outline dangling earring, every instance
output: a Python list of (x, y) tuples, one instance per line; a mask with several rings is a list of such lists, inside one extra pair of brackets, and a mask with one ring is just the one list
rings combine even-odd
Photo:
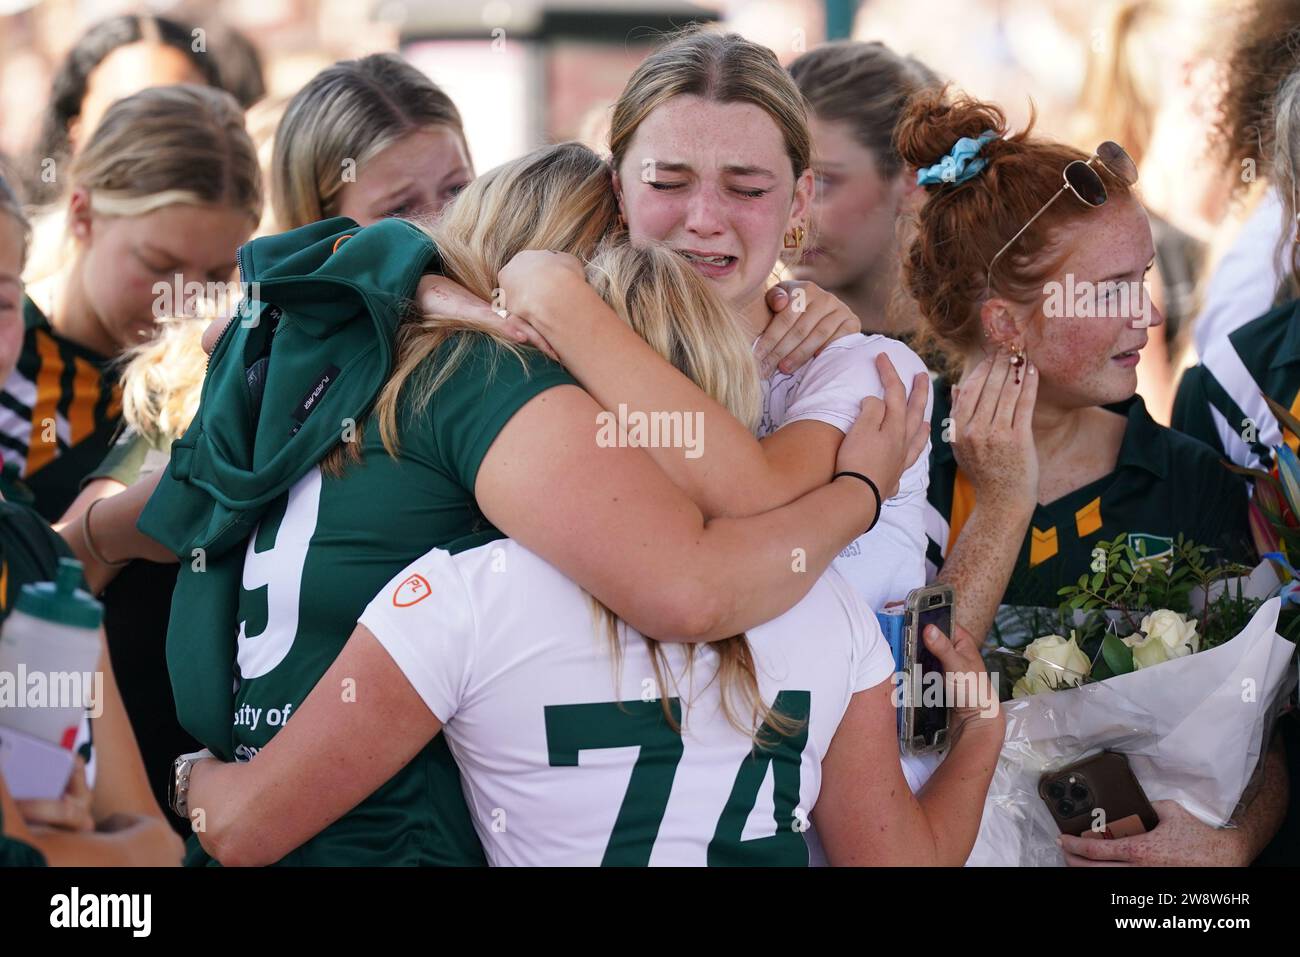
[(799, 248), (802, 244), (806, 234), (803, 225), (797, 225), (791, 230), (787, 231), (783, 239), (783, 248), (788, 249), (794, 249)]
[(1010, 359), (1010, 363), (1014, 371), (1014, 381), (1018, 386), (1021, 382), (1021, 376), (1023, 368), (1026, 364), (1026, 360), (1022, 346), (1016, 344), (1011, 347), (1012, 353)]

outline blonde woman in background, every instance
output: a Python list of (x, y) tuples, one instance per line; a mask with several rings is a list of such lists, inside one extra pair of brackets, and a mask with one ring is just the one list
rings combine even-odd
[(276, 132), (269, 185), (277, 232), (336, 216), (347, 216), (363, 226), (388, 216), (414, 218), (438, 213), (474, 176), (460, 115), (452, 100), (426, 76), (393, 53), (382, 53), (334, 64), (319, 73), (289, 101)]
[(29, 285), (24, 303), (25, 342), (17, 366), (3, 385), (0, 439), (6, 458), (18, 461), (37, 510), (50, 521), (75, 518), (76, 512), (64, 516), (78, 494), (80, 483), (104, 458), (121, 421), (114, 359), (153, 336), (158, 318), (183, 310), (186, 284), (226, 283), (233, 278), (236, 248), (247, 238), (260, 216), (262, 194), (255, 153), (243, 125), (242, 112), (230, 95), (208, 87), (175, 86), (149, 89), (112, 105), (71, 167), (66, 187), (66, 248), (55, 273)]
[[(0, 779), (0, 865), (176, 865), (180, 860), (182, 847), (152, 794), (101, 630), (101, 659), (97, 670), (103, 677), (102, 695), (97, 687), (101, 713), (83, 720), (74, 746), (77, 756), (62, 796), (15, 801), (9, 789), (21, 781)], [(44, 520), (21, 502), (11, 500), (9, 483), (4, 483), (0, 509), (0, 621), (14, 608), (24, 585), (53, 580), (68, 549)], [(0, 376), (13, 370), (23, 338), (23, 317), (20, 275), (26, 255), (29, 235), (28, 224), (8, 184), (0, 177)]]
[[(109, 565), (100, 558), (119, 559), (123, 536), (86, 534), (97, 518), (95, 503), (130, 486), (184, 425), (179, 408), (158, 419), (141, 395), (160, 387), (180, 398), (201, 383), (201, 354), (168, 336), (160, 361), (138, 363), (149, 374), (141, 381), (124, 380), (121, 362), (153, 339), (160, 320), (190, 311), (194, 285), (230, 295), (237, 249), (257, 224), (263, 202), (260, 174), (240, 108), (230, 95), (210, 87), (172, 86), (147, 89), (111, 106), (69, 168), (66, 203), (66, 242), (54, 272), (29, 286), (23, 303), (24, 339), (16, 369), (5, 379), (0, 404), (0, 441), (6, 459), (17, 462), (38, 510), (48, 521), (57, 521), (74, 552), (85, 561), (88, 582), (98, 591), (115, 574), (114, 587), (104, 595), (105, 629), (156, 796), (163, 797), (167, 756), (189, 739), (179, 739), (161, 649), (176, 567)], [(124, 407), (130, 409), (134, 427), (122, 432)]]

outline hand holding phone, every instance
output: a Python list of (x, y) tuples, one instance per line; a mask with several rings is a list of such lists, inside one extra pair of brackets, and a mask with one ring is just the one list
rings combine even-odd
[(951, 715), (945, 668), (938, 658), (926, 645), (922, 637), (925, 628), (933, 624), (946, 636), (953, 637), (953, 589), (947, 585), (935, 585), (910, 591), (905, 604), (905, 629), (903, 667), (905, 685), (901, 718), (900, 747), (905, 754), (919, 754), (940, 750), (948, 744)]
[(1153, 830), (1158, 825), (1158, 818), (1123, 754), (1107, 751), (1041, 776), (1038, 790), (1062, 833), (1080, 836), (1091, 831), (1105, 838), (1123, 838)]

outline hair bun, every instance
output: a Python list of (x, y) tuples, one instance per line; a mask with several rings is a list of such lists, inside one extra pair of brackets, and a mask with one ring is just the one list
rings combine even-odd
[(996, 156), (1001, 138), (1007, 133), (1005, 115), (999, 107), (961, 94), (949, 101), (946, 87), (939, 90), (922, 90), (911, 98), (896, 127), (895, 143), (899, 156), (911, 167), (924, 168), (939, 164), (961, 138), (979, 139), (986, 131), (993, 131), (997, 138), (985, 144), (980, 155), (990, 160)]

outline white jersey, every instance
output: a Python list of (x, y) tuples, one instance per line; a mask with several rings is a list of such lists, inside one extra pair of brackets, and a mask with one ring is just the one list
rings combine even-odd
[[(859, 414), (862, 401), (869, 396), (883, 397), (883, 389), (874, 361), (880, 352), (887, 353), (910, 395), (913, 377), (927, 370), (921, 359), (903, 342), (881, 335), (848, 335), (832, 341), (816, 357), (791, 374), (777, 373), (763, 383), (764, 409), (758, 432), (760, 439), (793, 422), (808, 420), (824, 422), (846, 433)], [(880, 519), (873, 530), (850, 543), (835, 560), (834, 566), (855, 588), (873, 610), (880, 611), (888, 602), (904, 600), (909, 591), (926, 583), (926, 551), (925, 514), (929, 476), (929, 445), (900, 478), (898, 493), (884, 503)], [(926, 420), (931, 416), (933, 394), (927, 399)]]
[(852, 695), (891, 678), (892, 657), (873, 614), (840, 577), (829, 571), (794, 609), (748, 633), (763, 701), (804, 722), (792, 737), (770, 736), (776, 746), (756, 751), (751, 736), (730, 724), (721, 709), (714, 648), (698, 645), (693, 668), (685, 669), (685, 645), (665, 644), (669, 701), (683, 732), (674, 732), (664, 718), (650, 650), (637, 633), (621, 623), (618, 662), (590, 597), (553, 567), (512, 540), (501, 540), (454, 555), (435, 549), (415, 562), (378, 594), (361, 617), (443, 725), (484, 851), (491, 865), (601, 865), (807, 864), (804, 834), (819, 792), (821, 763)]

